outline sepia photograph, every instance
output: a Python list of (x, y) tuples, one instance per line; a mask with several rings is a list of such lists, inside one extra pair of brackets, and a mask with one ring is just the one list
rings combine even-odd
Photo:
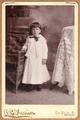
[[(3, 31), (4, 29), (3, 36), (3, 55), (4, 53), (3, 62), (4, 60), (3, 70), (5, 73), (2, 84), (4, 90), (3, 91), (3, 104), (10, 106), (16, 106), (17, 104), (20, 108), (20, 105), (24, 106), (28, 105), (33, 106), (37, 106), (36, 110), (40, 110), (38, 105), (51, 106), (51, 112), (54, 108), (55, 110), (54, 105), (58, 106), (62, 106), (63, 111), (58, 111), (54, 112), (55, 115), (52, 114), (48, 116), (51, 118), (55, 116), (61, 115), (64, 117), (72, 117), (76, 116), (77, 112), (77, 97), (78, 93), (77, 82), (78, 82), (77, 77), (77, 43), (78, 39), (77, 36), (77, 32), (78, 28), (77, 27), (78, 21), (77, 14), (75, 14), (77, 11), (77, 7), (76, 3), (55, 3), (51, 4), (45, 2), (40, 4), (36, 2), (31, 3), (14, 3), (12, 4), (8, 2), (8, 3), (3, 4)], [(4, 116), (9, 116), (7, 117), (13, 116), (12, 112), (10, 111), (12, 108), (10, 107), (10, 110), (6, 108), (8, 107), (4, 107), (3, 112)], [(73, 106), (73, 107), (70, 112), (71, 113), (64, 112), (63, 106), (67, 107), (66, 106), (66, 105)], [(20, 109), (19, 107), (16, 111), (23, 116), (25, 114), (21, 114), (19, 110)], [(16, 116), (15, 111), (13, 110), (14, 116)], [(33, 111), (35, 110), (31, 109), (29, 109)], [(41, 117), (46, 115), (41, 115)], [(70, 108), (69, 106), (68, 109)]]

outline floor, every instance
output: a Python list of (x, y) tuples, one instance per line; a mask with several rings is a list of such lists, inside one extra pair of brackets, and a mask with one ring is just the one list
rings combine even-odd
[(70, 105), (74, 104), (74, 94), (70, 96), (66, 91), (65, 87), (61, 88), (57, 87), (57, 86), (51, 90), (49, 90), (48, 85), (46, 86), (44, 85), (42, 90), (40, 91), (33, 90), (28, 92), (28, 91), (25, 90), (27, 89), (22, 89), (22, 87), (19, 88), (17, 92), (18, 93), (14, 93), (11, 89), (7, 89), (6, 92), (6, 103), (9, 104), (49, 104), (58, 105), (56, 104), (60, 105), (58, 104), (63, 105)]

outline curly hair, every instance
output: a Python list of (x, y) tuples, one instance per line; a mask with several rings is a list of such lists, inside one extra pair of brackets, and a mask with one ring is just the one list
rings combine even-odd
[(41, 29), (41, 26), (39, 22), (34, 22), (30, 25), (29, 34), (32, 35), (32, 29), (38, 27)]

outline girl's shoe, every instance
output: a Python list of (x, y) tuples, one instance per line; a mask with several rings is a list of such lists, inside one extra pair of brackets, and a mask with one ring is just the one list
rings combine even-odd
[(41, 91), (42, 87), (41, 85), (37, 85), (36, 88), (37, 91)]
[(28, 92), (33, 90), (33, 85), (27, 85), (26, 91), (28, 91)]

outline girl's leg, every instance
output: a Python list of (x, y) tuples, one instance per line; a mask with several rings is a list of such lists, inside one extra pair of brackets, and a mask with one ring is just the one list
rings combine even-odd
[(35, 88), (37, 91), (41, 91), (42, 87), (42, 85), (40, 84), (36, 85), (35, 84)]
[(33, 89), (33, 85), (31, 84), (27, 84), (26, 87), (27, 92), (28, 91), (32, 91)]

